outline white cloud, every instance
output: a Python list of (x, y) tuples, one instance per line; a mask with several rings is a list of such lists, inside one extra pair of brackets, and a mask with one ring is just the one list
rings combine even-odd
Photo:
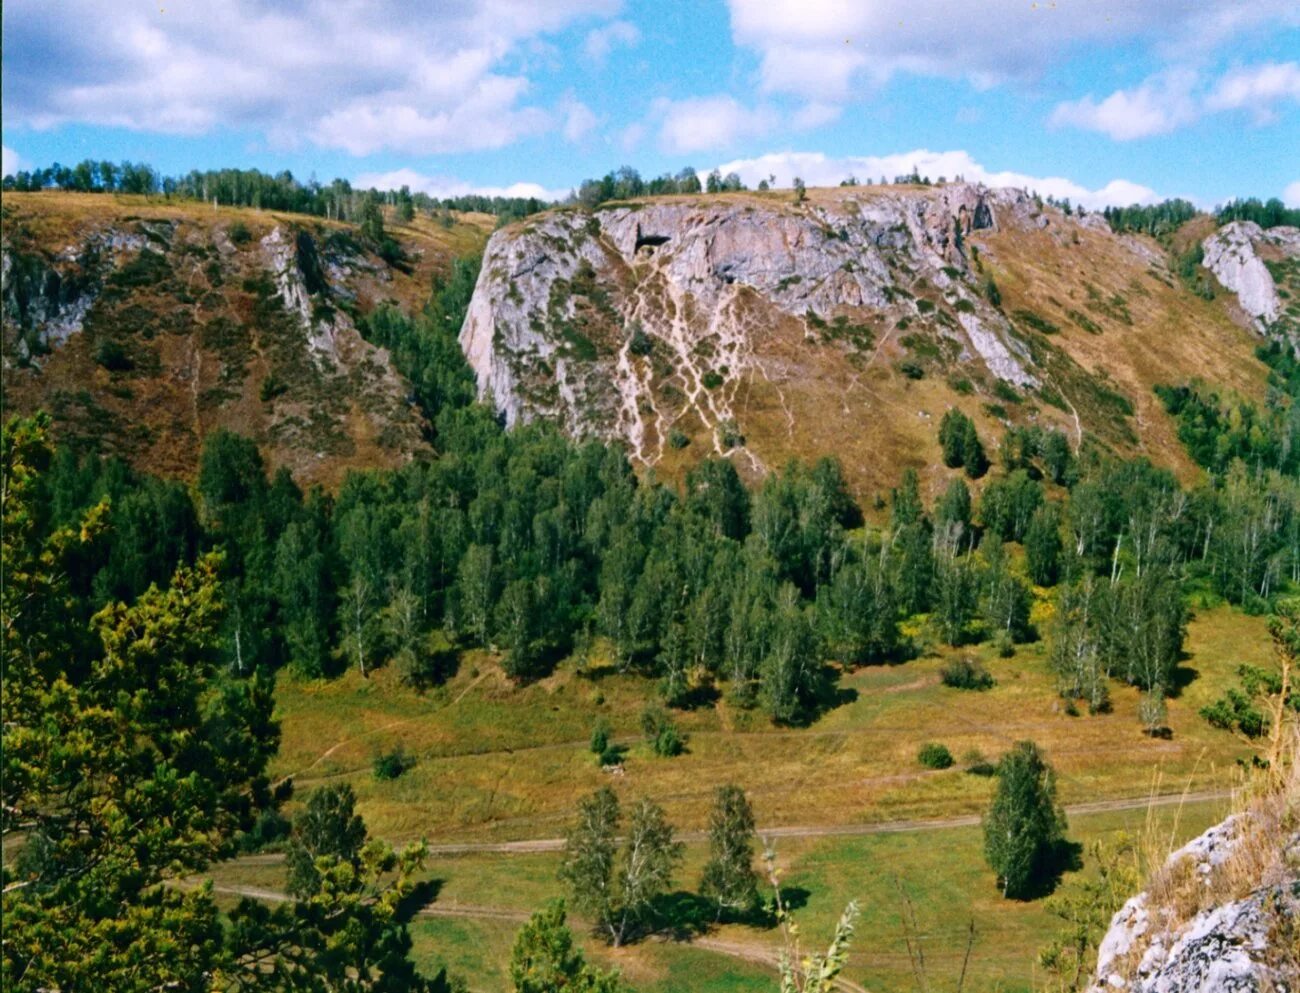
[(1090, 94), (1078, 100), (1057, 104), (1049, 118), (1049, 124), (1056, 126), (1066, 125), (1104, 133), (1116, 140), (1125, 141), (1169, 132), (1209, 114), (1238, 110), (1249, 110), (1257, 123), (1267, 123), (1276, 117), (1275, 104), (1286, 100), (1300, 101), (1300, 64), (1289, 62), (1242, 66), (1229, 71), (1209, 86), (1189, 69), (1175, 70), (1155, 75), (1131, 90), (1117, 90), (1099, 102)]
[(623, 151), (630, 152), (639, 147), (644, 140), (648, 129), (643, 122), (634, 122), (619, 132), (618, 142)]
[(571, 97), (563, 101), (561, 107), (564, 117), (562, 132), (566, 140), (570, 142), (578, 142), (593, 130), (599, 122), (596, 116), (583, 102)]
[(583, 50), (588, 59), (596, 65), (603, 65), (613, 50), (618, 47), (635, 47), (641, 39), (640, 30), (633, 24), (625, 20), (617, 20), (588, 33), (583, 44)]
[(682, 154), (729, 147), (743, 139), (760, 137), (773, 129), (777, 122), (777, 114), (768, 108), (747, 108), (730, 96), (720, 95), (674, 101), (660, 98), (652, 106), (652, 117), (660, 119), (659, 138), (665, 149), (671, 153)]
[(362, 189), (397, 190), (406, 185), (412, 192), (423, 192), (435, 198), (444, 198), (468, 195), (535, 198), (546, 201), (557, 201), (566, 198), (570, 191), (566, 189), (549, 189), (539, 184), (527, 182), (518, 182), (505, 186), (474, 184), (453, 177), (425, 175), (407, 168), (381, 173), (363, 173), (353, 180), (354, 187)]
[(790, 186), (796, 175), (810, 186), (833, 186), (851, 175), (863, 182), (909, 174), (915, 169), (923, 176), (952, 180), (958, 177), (990, 186), (1023, 188), (1097, 209), (1105, 206), (1155, 202), (1160, 198), (1152, 188), (1123, 179), (1116, 179), (1095, 190), (1063, 177), (1037, 177), (1017, 172), (989, 170), (963, 150), (937, 152), (919, 148), (914, 151), (881, 156), (832, 157), (818, 152), (781, 152), (723, 163), (716, 167), (724, 174), (735, 171), (750, 187), (774, 174), (777, 186)]
[(612, 17), (622, 0), (442, 0), (435, 16), (416, 15), (401, 0), (370, 0), (363, 4), (312, 5), (292, 0), (212, 0), (205, 4), (156, 4), (71, 0), (52, 5), (42, 0), (8, 0), (5, 5), (4, 109), (6, 121), (43, 129), (74, 122), (183, 134), (205, 134), (218, 126), (259, 131), (279, 145), (307, 140), (359, 154), (388, 149), (420, 154), (500, 147), (550, 125), (555, 110), (529, 103), (530, 82), (521, 69), (540, 37), (595, 16)]
[(761, 66), (761, 77), (764, 91), (772, 93), (791, 93), (815, 102), (844, 102), (850, 98), (855, 74), (868, 62), (865, 53), (851, 47), (847, 40), (834, 45), (774, 44), (764, 50)]
[(12, 176), (22, 168), (23, 160), (14, 150), (7, 146), (0, 145), (0, 149), (2, 149), (2, 162), (0, 162), (0, 176)]
[(1234, 69), (1221, 78), (1204, 103), (1209, 111), (1249, 110), (1260, 123), (1270, 120), (1274, 114), (1273, 105), (1280, 101), (1291, 100), (1300, 101), (1300, 63), (1289, 62), (1285, 63), (1268, 63)]
[(1300, 208), (1300, 179), (1287, 185), (1284, 189), (1282, 195), (1282, 199), (1287, 206), (1293, 208)]
[(843, 108), (830, 104), (815, 102), (806, 105), (796, 112), (792, 120), (794, 127), (800, 130), (811, 130), (833, 122), (841, 116)]
[(1049, 118), (1049, 124), (1056, 126), (1066, 125), (1101, 132), (1118, 141), (1125, 141), (1168, 133), (1198, 117), (1198, 107), (1191, 94), (1196, 79), (1190, 72), (1180, 71), (1153, 77), (1132, 90), (1118, 90), (1099, 102), (1089, 95), (1075, 101), (1057, 104)]
[(759, 54), (761, 87), (767, 92), (791, 93), (809, 101), (845, 102), (859, 89), (879, 84), (900, 73), (965, 79), (982, 88), (1011, 79), (1033, 79), (1087, 44), (1115, 45), (1136, 41), (1148, 43), (1164, 60), (1178, 63), (1266, 23), (1300, 25), (1300, 8), (1291, 0), (1143, 0), (1063, 0), (1037, 3), (1013, 2), (972, 3), (968, 0), (871, 0), (728, 0), (734, 42)]
[(405, 103), (384, 104), (366, 100), (358, 100), (325, 115), (310, 134), (319, 145), (340, 148), (361, 157), (387, 148), (416, 155), (467, 150), (500, 148), (522, 137), (544, 131), (552, 121), (550, 115), (538, 108), (517, 106), (518, 97), (527, 82), (519, 78), (486, 77), (476, 89), (451, 108), (430, 113)]

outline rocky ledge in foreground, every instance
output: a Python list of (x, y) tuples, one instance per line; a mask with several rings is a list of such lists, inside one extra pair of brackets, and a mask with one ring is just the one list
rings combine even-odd
[(1300, 988), (1300, 833), (1285, 815), (1253, 812), (1231, 816), (1172, 854), (1146, 891), (1130, 899), (1115, 915), (1099, 949), (1097, 976), (1088, 993), (1293, 993)]

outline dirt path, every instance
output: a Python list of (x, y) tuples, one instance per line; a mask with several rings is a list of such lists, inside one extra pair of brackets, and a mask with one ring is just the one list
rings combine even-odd
[[(757, 829), (757, 834), (764, 839), (797, 838), (851, 837), (968, 827), (980, 824), (980, 815), (964, 815), (950, 818), (900, 820), (871, 823), (807, 826), (778, 826)], [(1231, 797), (1233, 791), (1225, 789), (1084, 802), (1065, 806), (1068, 817), (1225, 800)], [(450, 856), (472, 854), (536, 854), (563, 850), (564, 838), (542, 838), (500, 842), (476, 842), (428, 844), (429, 855)], [(244, 864), (271, 864), (284, 859), (279, 853), (242, 856), (234, 861)], [(707, 833), (700, 831), (678, 833), (677, 839), (687, 843), (707, 842)]]
[[(444, 918), (498, 921), (514, 925), (524, 924), (530, 918), (530, 913), (501, 907), (473, 904), (441, 904), (436, 901), (416, 911), (419, 916)], [(779, 964), (779, 953), (777, 949), (741, 942), (702, 936), (684, 942), (693, 947), (760, 965), (775, 970)], [(214, 892), (272, 903), (281, 903), (290, 899), (284, 893), (259, 887), (217, 884), (213, 886)], [(842, 977), (836, 984), (837, 988), (849, 993), (867, 993), (865, 988)], [(575, 919), (571, 919), (575, 925), (582, 923)]]
[[(757, 830), (761, 838), (801, 838), (850, 837), (935, 830), (974, 826), (980, 823), (980, 815), (965, 815), (951, 818), (902, 820), (875, 823), (810, 826), (778, 826)], [(1065, 807), (1068, 816), (1080, 816), (1228, 799), (1232, 795), (1229, 789), (1076, 803)], [(495, 843), (458, 843), (429, 845), (430, 855), (454, 855), (480, 853), (526, 854), (559, 851), (564, 848), (564, 838), (548, 838)], [(677, 834), (677, 839), (691, 844), (708, 840), (706, 832), (696, 831)]]

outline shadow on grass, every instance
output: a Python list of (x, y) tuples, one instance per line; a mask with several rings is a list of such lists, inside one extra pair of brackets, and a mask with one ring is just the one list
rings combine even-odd
[(1022, 901), (1032, 901), (1051, 895), (1060, 884), (1065, 873), (1079, 871), (1083, 865), (1083, 847), (1081, 843), (1063, 838), (1041, 857), (1032, 882), (1018, 898)]
[(402, 681), (422, 694), (435, 687), (443, 685), (456, 675), (460, 667), (460, 652), (450, 646), (426, 651), (415, 657), (407, 659), (399, 659), (397, 663)]
[(716, 920), (716, 904), (697, 894), (681, 890), (662, 895), (656, 898), (652, 906), (651, 919), (658, 924), (657, 931), (673, 940), (687, 941), (708, 931)]
[(1188, 665), (1182, 664), (1189, 656), (1184, 655), (1172, 670), (1170, 684), (1167, 689), (1167, 695), (1170, 699), (1179, 697), (1184, 689), (1201, 676), (1198, 670)]
[(434, 878), (418, 882), (408, 894), (399, 901), (395, 908), (395, 918), (401, 923), (409, 923), (419, 911), (435, 901), (446, 881), (438, 878)]
[(672, 701), (671, 706), (675, 709), (688, 711), (713, 707), (720, 698), (721, 694), (717, 687), (710, 683), (695, 686)]
[(621, 670), (613, 664), (606, 663), (598, 665), (589, 665), (577, 671), (577, 676), (590, 682), (597, 683), (607, 678), (620, 674)]
[[(680, 890), (659, 896), (652, 905), (651, 920), (657, 923), (656, 927), (646, 929), (642, 934), (656, 933), (675, 941), (687, 941), (707, 933), (719, 925), (736, 924), (763, 930), (774, 928), (778, 923), (773, 907), (767, 904), (757, 904), (745, 909), (723, 908), (720, 913), (717, 903), (698, 894)], [(806, 906), (811, 894), (809, 890), (801, 887), (783, 887), (781, 892), (782, 902), (788, 911), (798, 910)]]

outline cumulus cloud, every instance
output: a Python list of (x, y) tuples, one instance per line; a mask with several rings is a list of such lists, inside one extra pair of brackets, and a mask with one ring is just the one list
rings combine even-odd
[(1300, 208), (1300, 179), (1287, 185), (1283, 190), (1282, 199), (1287, 206), (1293, 208)]
[(1295, 62), (1269, 63), (1234, 69), (1221, 78), (1207, 98), (1205, 104), (1208, 111), (1220, 111), (1246, 109), (1262, 122), (1270, 120), (1275, 115), (1274, 104), (1284, 101), (1300, 101), (1300, 65)]
[(603, 65), (613, 50), (619, 47), (633, 47), (639, 43), (641, 37), (640, 32), (634, 24), (625, 20), (615, 20), (608, 24), (590, 31), (584, 39), (583, 50), (587, 58), (596, 65)]
[(615, 15), (620, 0), (445, 0), (436, 16), (416, 16), (399, 0), (321, 6), (294, 0), (212, 0), (204, 5), (105, 3), (101, 0), (68, 0), (54, 6), (41, 0), (9, 0), (5, 5), (4, 113), (8, 122), (41, 129), (74, 122), (183, 134), (203, 134), (219, 126), (258, 130), (280, 144), (304, 139), (359, 155), (385, 148), (417, 154), (498, 147), (551, 125), (554, 110), (529, 104), (529, 79), (508, 69), (512, 56), (541, 36), (590, 18)]
[(1116, 140), (1125, 141), (1169, 132), (1209, 114), (1238, 110), (1249, 111), (1257, 123), (1267, 123), (1276, 117), (1276, 103), (1287, 101), (1300, 101), (1300, 63), (1289, 62), (1237, 67), (1208, 85), (1190, 70), (1176, 70), (1154, 76), (1133, 89), (1116, 91), (1098, 102), (1091, 94), (1078, 100), (1057, 104), (1049, 118), (1049, 124), (1071, 126), (1103, 133)]
[(598, 120), (595, 114), (585, 104), (573, 97), (568, 97), (562, 102), (561, 109), (563, 116), (562, 132), (566, 140), (573, 142), (578, 142), (593, 130), (598, 125)]
[(981, 87), (1008, 80), (1033, 78), (1084, 45), (1147, 41), (1168, 61), (1179, 61), (1265, 23), (1300, 25), (1300, 11), (1292, 0), (1254, 0), (1248, 5), (1235, 0), (1094, 0), (1052, 3), (972, 3), (967, 0), (934, 0), (925, 4), (901, 0), (728, 0), (735, 43), (756, 51), (760, 58), (760, 80), (765, 91), (790, 93), (811, 101), (846, 101), (859, 86), (878, 84), (900, 73), (966, 79)]
[(1195, 77), (1191, 72), (1182, 71), (1151, 78), (1132, 90), (1118, 90), (1099, 102), (1089, 95), (1075, 101), (1057, 104), (1049, 118), (1049, 124), (1056, 126), (1071, 126), (1103, 133), (1116, 140), (1125, 141), (1167, 133), (1197, 118), (1199, 109), (1192, 95)]
[(360, 189), (397, 190), (406, 185), (412, 192), (423, 192), (435, 198), (445, 198), (469, 195), (533, 198), (546, 201), (557, 201), (566, 198), (570, 190), (550, 189), (536, 183), (518, 182), (504, 186), (475, 184), (452, 177), (442, 176), (429, 176), (407, 168), (382, 173), (364, 173), (353, 179), (353, 185)]
[(726, 95), (677, 100), (659, 99), (652, 106), (652, 117), (659, 119), (659, 137), (664, 148), (671, 153), (684, 154), (733, 146), (740, 140), (764, 136), (777, 124), (777, 113), (766, 107), (748, 108)]
[(912, 151), (881, 156), (832, 157), (819, 152), (781, 152), (723, 163), (717, 167), (724, 174), (736, 172), (750, 187), (774, 174), (777, 186), (790, 186), (796, 175), (810, 186), (833, 186), (852, 175), (860, 181), (886, 179), (916, 171), (935, 180), (941, 177), (952, 180), (958, 177), (996, 187), (1017, 187), (1080, 204), (1090, 209), (1139, 203), (1154, 203), (1160, 198), (1152, 188), (1123, 179), (1115, 179), (1095, 190), (1063, 177), (1039, 177), (1011, 171), (996, 171), (988, 169), (963, 150), (935, 152), (924, 148)]
[(2, 149), (2, 163), (0, 163), (0, 175), (7, 176), (13, 175), (21, 169), (23, 161), (21, 158), (14, 150), (7, 146), (0, 145), (0, 149)]

